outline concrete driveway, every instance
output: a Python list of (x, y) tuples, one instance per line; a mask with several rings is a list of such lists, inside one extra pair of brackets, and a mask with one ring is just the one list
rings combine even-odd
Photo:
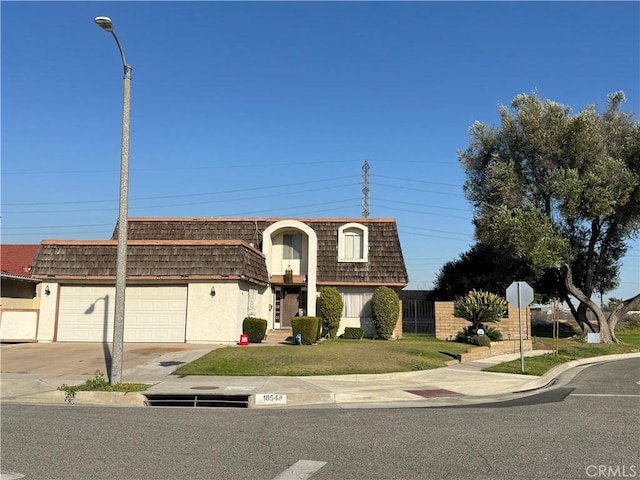
[[(111, 344), (93, 343), (58, 343), (49, 343), (1, 344), (0, 349), (0, 371), (4, 374), (32, 374), (46, 376), (85, 375), (94, 375), (97, 370), (106, 375), (110, 371), (111, 353)], [(182, 353), (191, 358), (190, 353), (199, 355), (218, 347), (217, 345), (203, 344), (147, 343), (124, 343), (123, 370), (134, 370), (144, 365), (156, 363), (160, 357), (171, 358), (175, 353), (178, 357)]]

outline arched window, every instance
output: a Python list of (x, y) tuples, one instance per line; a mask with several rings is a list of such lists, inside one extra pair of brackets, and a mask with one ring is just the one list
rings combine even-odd
[(368, 261), (368, 228), (360, 224), (354, 223), (350, 223), (339, 228), (338, 233), (338, 260), (341, 262), (364, 262)]

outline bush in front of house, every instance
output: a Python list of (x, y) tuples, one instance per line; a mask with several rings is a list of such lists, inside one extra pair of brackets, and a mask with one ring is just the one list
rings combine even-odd
[(343, 332), (342, 338), (347, 339), (362, 339), (364, 335), (364, 330), (363, 328), (355, 327), (345, 327), (344, 334)]
[(481, 324), (500, 322), (504, 314), (507, 310), (507, 303), (505, 299), (498, 295), (488, 292), (472, 290), (466, 296), (456, 299), (454, 303), (454, 315), (470, 322), (472, 327), (476, 330), (481, 327)]
[(265, 338), (267, 326), (267, 320), (260, 318), (250, 317), (246, 317), (243, 321), (243, 333), (248, 334), (248, 339), (250, 343), (261, 343), (264, 338)]
[(484, 325), (479, 325), (484, 331), (483, 335), (477, 335), (477, 329), (471, 326), (466, 327), (458, 333), (455, 338), (455, 342), (466, 343), (481, 346), (490, 346), (491, 341), (501, 341), (503, 337), (501, 332), (497, 329), (493, 327), (488, 327)]
[(294, 338), (297, 334), (301, 334), (302, 338), (302, 343), (305, 345), (310, 345), (316, 342), (318, 338), (319, 323), (322, 321), (320, 317), (302, 316), (292, 318), (292, 331)]
[[(499, 323), (504, 314), (507, 310), (507, 303), (505, 299), (498, 295), (488, 292), (472, 290), (465, 296), (457, 299), (454, 303), (454, 316), (467, 320), (471, 325), (465, 328), (457, 334), (456, 341), (467, 343), (472, 339), (478, 339), (470, 343), (484, 346), (491, 341), (498, 341), (502, 340), (502, 334), (497, 328), (486, 326), (487, 323)], [(484, 335), (477, 335), (477, 332), (481, 327), (484, 331)]]
[(387, 340), (392, 338), (394, 329), (398, 320), (400, 304), (398, 295), (395, 291), (388, 287), (383, 286), (377, 288), (372, 295), (371, 304), (371, 311), (376, 331), (377, 337)]
[(324, 336), (330, 338), (334, 338), (338, 332), (344, 304), (341, 296), (336, 287), (325, 287), (320, 290), (320, 294), (318, 300), (318, 311), (319, 315), (322, 319), (322, 328)]

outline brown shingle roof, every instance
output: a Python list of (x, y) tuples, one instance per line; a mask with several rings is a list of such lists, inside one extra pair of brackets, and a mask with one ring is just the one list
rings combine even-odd
[[(395, 220), (387, 218), (374, 219), (350, 218), (307, 219), (271, 218), (131, 218), (128, 225), (128, 235), (130, 239), (142, 240), (159, 239), (184, 240), (207, 239), (232, 239), (241, 240), (259, 247), (262, 241), (262, 232), (271, 225), (283, 220), (295, 220), (306, 224), (316, 232), (318, 243), (318, 271), (317, 282), (324, 285), (337, 284), (374, 284), (403, 286), (407, 284), (408, 280)], [(338, 230), (340, 226), (353, 222), (369, 227), (369, 243), (368, 262), (338, 262)], [(116, 228), (112, 238), (118, 237)]]
[[(200, 279), (242, 279), (264, 285), (268, 284), (268, 275), (263, 254), (244, 242), (238, 240), (178, 241), (173, 240), (149, 241), (130, 240), (128, 244), (127, 255), (127, 274), (129, 279), (175, 279), (179, 278)], [(43, 241), (34, 261), (32, 273), (37, 278), (74, 279), (108, 279), (115, 278), (117, 241), (49, 241)]]

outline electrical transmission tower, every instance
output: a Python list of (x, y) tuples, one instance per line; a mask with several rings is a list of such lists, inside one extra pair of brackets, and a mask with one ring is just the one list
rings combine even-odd
[(370, 167), (367, 161), (365, 159), (362, 169), (362, 218), (368, 218), (370, 214), (370, 206), (369, 202), (370, 196), (370, 186), (369, 177)]

